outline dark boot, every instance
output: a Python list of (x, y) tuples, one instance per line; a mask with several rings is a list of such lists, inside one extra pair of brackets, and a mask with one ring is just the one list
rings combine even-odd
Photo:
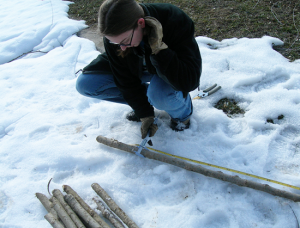
[(136, 115), (134, 111), (129, 112), (126, 116), (126, 119), (130, 121), (140, 122), (140, 118)]
[(171, 119), (171, 123), (170, 126), (172, 130), (177, 131), (182, 131), (189, 128), (190, 126), (190, 119), (188, 119), (182, 122)]

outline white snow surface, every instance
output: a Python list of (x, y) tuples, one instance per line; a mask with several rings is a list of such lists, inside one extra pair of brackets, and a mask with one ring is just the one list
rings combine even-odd
[[(99, 183), (123, 210), (141, 227), (182, 227), (197, 228), (234, 227), (297, 228), (300, 220), (300, 204), (292, 201), (248, 188), (238, 186), (153, 160), (143, 158), (99, 144), (95, 139), (98, 134), (130, 144), (140, 144), (140, 123), (130, 122), (125, 119), (126, 114), (132, 109), (128, 106), (101, 101), (82, 96), (75, 89), (76, 77), (75, 73), (94, 59), (99, 53), (91, 41), (75, 36), (76, 32), (86, 27), (84, 21), (69, 20), (67, 13), (70, 2), (58, 0), (12, 0), (0, 2), (0, 115), (0, 228), (35, 227), (52, 227), (43, 217), (47, 213), (35, 195), (36, 191), (47, 195), (47, 184), (51, 177), (50, 191), (56, 188), (62, 190), (62, 185), (70, 185), (93, 209), (97, 208), (92, 199), (96, 194), (91, 187), (91, 183)], [(266, 37), (254, 39), (227, 39), (220, 42), (206, 37), (196, 37), (203, 60), (203, 72), (201, 78), (201, 90), (215, 83), (222, 86), (221, 90), (206, 99), (193, 101), (194, 113), (191, 118), (191, 128), (182, 132), (174, 132), (169, 127), (169, 117), (165, 112), (157, 110), (159, 130), (153, 138), (154, 148), (173, 154), (253, 174), (294, 185), (300, 187), (300, 60), (290, 62), (279, 53), (272, 49), (272, 45), (283, 44), (278, 38)], [(246, 112), (242, 115), (231, 118), (213, 106), (222, 98), (235, 99)], [(282, 190), (300, 194), (298, 190), (238, 174), (242, 178), (273, 186)], [(192, 97), (198, 94), (196, 89), (190, 93)], [(267, 123), (266, 119), (273, 119), (275, 124)], [(236, 173), (222, 171), (232, 176)], [(277, 120), (281, 114), (285, 118)], [(21, 54), (33, 51), (18, 58)]]

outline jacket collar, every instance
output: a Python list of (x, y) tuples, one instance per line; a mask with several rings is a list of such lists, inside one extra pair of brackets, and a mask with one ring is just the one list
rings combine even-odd
[(149, 11), (145, 5), (146, 4), (140, 3), (139, 2), (140, 7), (141, 5), (144, 11), (145, 15), (146, 16), (150, 16), (150, 12)]

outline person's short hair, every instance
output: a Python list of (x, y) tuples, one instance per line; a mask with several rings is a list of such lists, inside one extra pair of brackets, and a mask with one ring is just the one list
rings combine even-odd
[(144, 17), (144, 11), (135, 0), (105, 0), (100, 7), (98, 17), (98, 27), (100, 31), (103, 35), (116, 36), (121, 34), (129, 30), (137, 27), (137, 23), (138, 19)]

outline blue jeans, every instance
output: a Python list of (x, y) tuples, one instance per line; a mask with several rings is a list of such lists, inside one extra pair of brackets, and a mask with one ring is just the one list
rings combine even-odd
[[(141, 79), (143, 84), (148, 87), (147, 91), (147, 95), (149, 103), (157, 109), (166, 111), (175, 121), (184, 121), (190, 118), (192, 114), (193, 110), (191, 99), (189, 94), (185, 98), (182, 92), (174, 90), (169, 84), (162, 80), (159, 76), (155, 74), (153, 75), (145, 71)], [(86, 96), (103, 100), (123, 104), (127, 104), (118, 88), (116, 86), (113, 79), (113, 76), (109, 74), (103, 74), (99, 75), (95, 74), (82, 74), (77, 78), (76, 88), (79, 93)], [(151, 82), (148, 86), (147, 82)]]

